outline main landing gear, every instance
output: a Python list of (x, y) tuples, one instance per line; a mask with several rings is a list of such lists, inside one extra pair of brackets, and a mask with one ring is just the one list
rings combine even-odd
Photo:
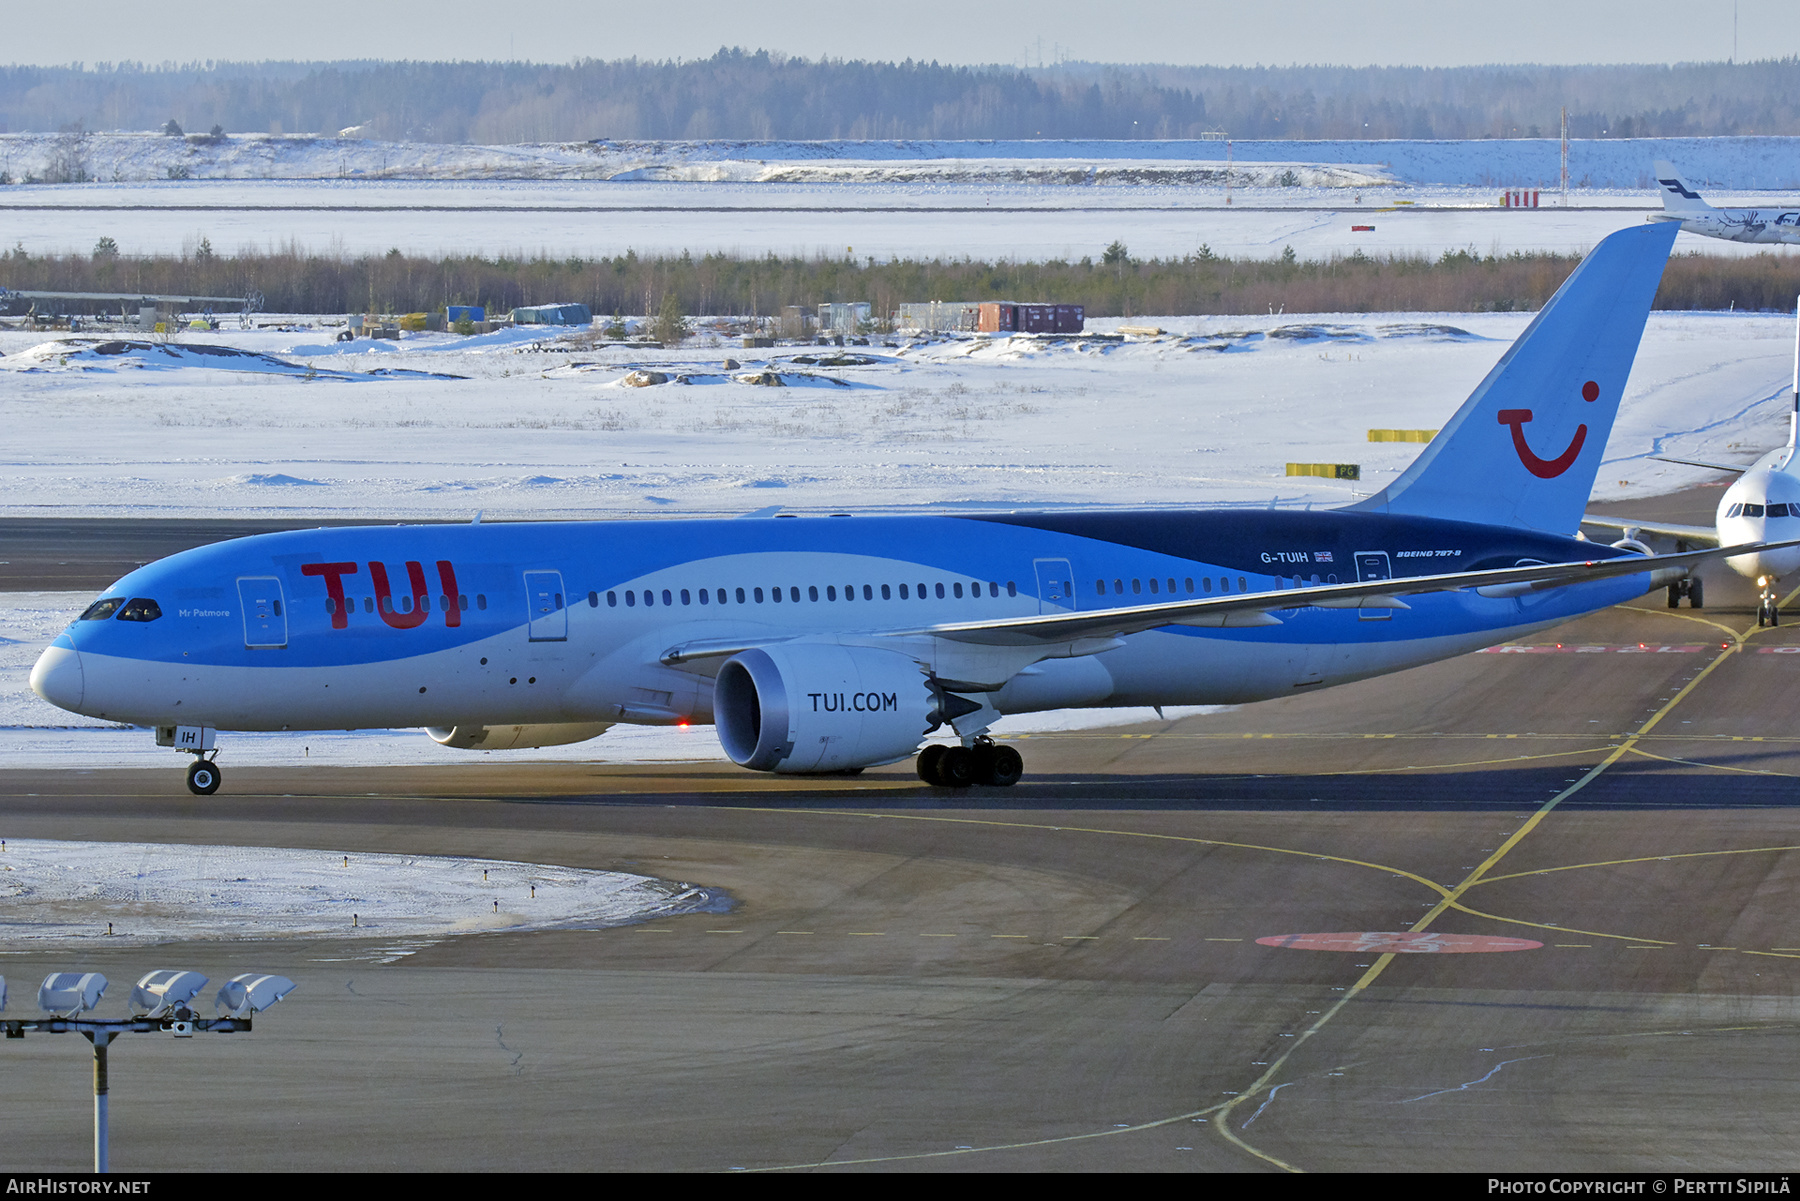
[(187, 787), (196, 795), (209, 796), (217, 791), (222, 781), (222, 775), (213, 758), (198, 756), (187, 772)]
[(1697, 610), (1703, 608), (1704, 598), (1702, 580), (1696, 576), (1676, 581), (1667, 586), (1667, 607), (1671, 609), (1679, 608), (1680, 600), (1685, 596), (1688, 600), (1690, 607)]
[(998, 744), (985, 735), (976, 738), (971, 746), (933, 744), (924, 748), (918, 756), (917, 768), (920, 778), (927, 783), (939, 787), (961, 788), (976, 785), (1007, 787), (1017, 783), (1023, 772), (1022, 756), (1010, 746)]

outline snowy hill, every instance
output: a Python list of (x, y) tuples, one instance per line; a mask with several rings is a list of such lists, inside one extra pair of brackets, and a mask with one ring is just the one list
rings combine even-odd
[[(82, 178), (98, 182), (137, 182), (175, 178), (255, 180), (382, 179), (453, 180), (508, 179), (758, 183), (1014, 183), (1054, 185), (1219, 184), (1229, 148), (1219, 141), (743, 141), (546, 143), (498, 146), (380, 142), (348, 137), (229, 135), (218, 139), (131, 132), (0, 135), (0, 167), (12, 181)], [(1559, 147), (1555, 138), (1469, 141), (1270, 141), (1234, 143), (1230, 148), (1238, 185), (1363, 188), (1383, 183), (1431, 186), (1555, 187), (1559, 179)], [(1738, 190), (1800, 190), (1800, 137), (1593, 139), (1571, 143), (1570, 185), (1587, 188), (1650, 188), (1651, 161), (1667, 157), (1702, 186)]]

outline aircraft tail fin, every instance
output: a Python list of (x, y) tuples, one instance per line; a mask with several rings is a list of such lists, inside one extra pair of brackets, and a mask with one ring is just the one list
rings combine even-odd
[(1690, 213), (1711, 211), (1713, 207), (1682, 179), (1671, 162), (1660, 160), (1654, 163), (1656, 178), (1661, 191), (1665, 211), (1673, 213)]
[(1678, 224), (1670, 222), (1623, 230), (1608, 236), (1586, 257), (1418, 458), (1381, 492), (1348, 508), (1573, 533), (1582, 518)]

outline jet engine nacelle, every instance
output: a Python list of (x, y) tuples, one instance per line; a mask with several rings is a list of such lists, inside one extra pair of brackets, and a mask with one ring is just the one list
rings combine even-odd
[(733, 762), (750, 769), (783, 773), (833, 772), (894, 762), (914, 754), (926, 734), (940, 723), (940, 703), (922, 668), (912, 658), (895, 652), (822, 643), (795, 642), (740, 652), (721, 667), (714, 685), (714, 718), (722, 746)]
[(433, 740), (442, 745), (458, 749), (485, 750), (504, 750), (527, 749), (570, 744), (589, 740), (602, 734), (613, 723), (544, 723), (527, 725), (461, 725), (449, 728), (433, 727), (426, 731)]

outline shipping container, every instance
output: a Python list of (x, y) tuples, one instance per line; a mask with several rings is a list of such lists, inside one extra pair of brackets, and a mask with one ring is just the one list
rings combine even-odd
[(872, 306), (865, 302), (829, 302), (818, 305), (818, 331), (851, 336), (868, 331), (872, 324)]
[(563, 303), (520, 307), (512, 310), (511, 319), (515, 324), (528, 325), (538, 324), (549, 325), (590, 325), (593, 319), (591, 309), (585, 304)]
[(897, 330), (925, 332), (974, 332), (979, 326), (980, 306), (978, 302), (919, 302), (900, 304), (894, 317)]
[(1037, 333), (1076, 334), (1084, 331), (1084, 307), (1080, 305), (1007, 302), (983, 302), (979, 307), (978, 329), (983, 332), (998, 333)]

